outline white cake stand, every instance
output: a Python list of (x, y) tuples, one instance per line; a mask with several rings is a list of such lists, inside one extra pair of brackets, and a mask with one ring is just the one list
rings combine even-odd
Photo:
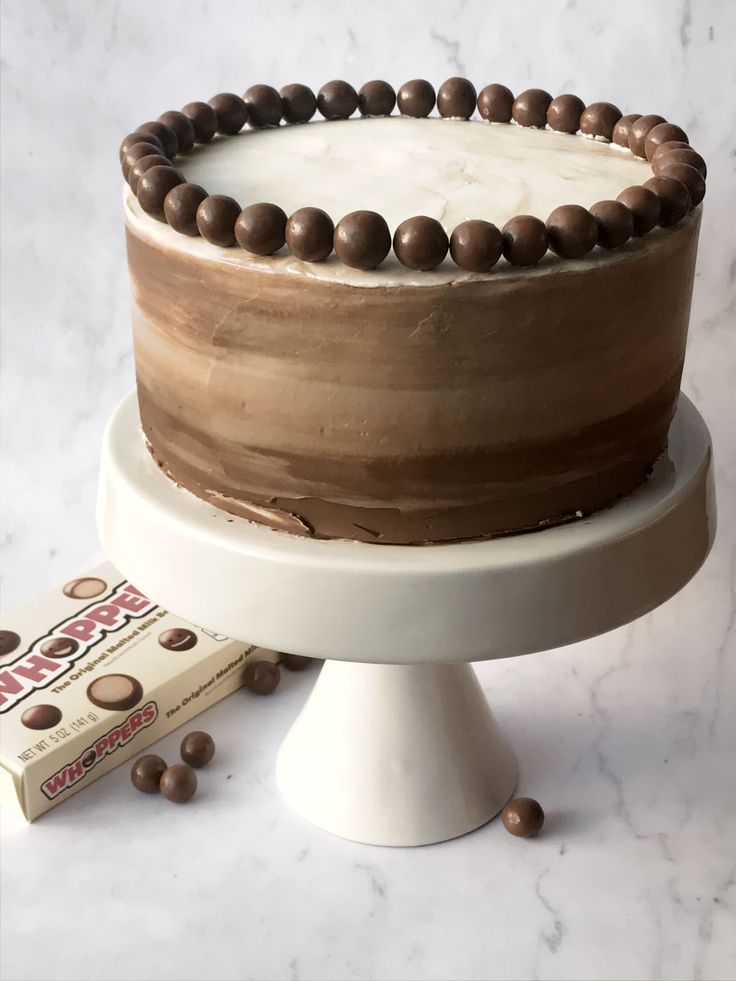
[(349, 839), (381, 845), (419, 845), (448, 839), (472, 830), (492, 818), (512, 795), (518, 774), (513, 752), (499, 731), (469, 662), (545, 650), (594, 636), (641, 616), (677, 592), (700, 568), (712, 543), (715, 527), (710, 438), (702, 418), (683, 395), (671, 429), (668, 450), (643, 488), (608, 510), (561, 527), (489, 541), (428, 547), (382, 546), (341, 541), (315, 541), (272, 530), (219, 511), (175, 486), (155, 465), (144, 444), (134, 395), (128, 396), (113, 414), (104, 437), (98, 515), (101, 540), (114, 565), (162, 606), (224, 634), (269, 648), (327, 659), (308, 702), (283, 743), (277, 759), (277, 778), (284, 796), (299, 813), (324, 829)]

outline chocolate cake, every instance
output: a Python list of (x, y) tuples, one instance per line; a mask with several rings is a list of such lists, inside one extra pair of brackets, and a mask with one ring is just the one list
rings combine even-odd
[(685, 349), (706, 165), (679, 127), (655, 115), (622, 114), (615, 106), (532, 89), (517, 96), (496, 83), (477, 92), (469, 80), (456, 78), (435, 89), (422, 79), (394, 89), (378, 80), (357, 91), (344, 81), (329, 82), (316, 96), (305, 86), (253, 86), (242, 97), (226, 92), (139, 126), (121, 145), (139, 407), (143, 429), (155, 460), (172, 480), (218, 508), (293, 534), (376, 543), (421, 544), (477, 539), (548, 526), (602, 509), (641, 485), (664, 448), (678, 396)]

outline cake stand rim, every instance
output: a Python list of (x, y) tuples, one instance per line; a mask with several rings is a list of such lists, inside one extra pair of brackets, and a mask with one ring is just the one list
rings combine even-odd
[[(417, 547), (306, 539), (268, 528), (225, 513), (176, 486), (156, 465), (142, 437), (134, 392), (115, 409), (105, 433), (98, 504), (100, 536), (113, 563), (162, 606), (224, 634), (263, 646), (307, 655), (373, 663), (449, 663), (518, 655), (563, 646), (613, 629), (650, 611), (685, 586), (706, 559), (715, 533), (711, 437), (696, 407), (683, 395), (672, 426), (669, 457), (660, 460), (648, 485), (605, 511), (563, 526), (486, 541)], [(640, 569), (641, 588), (626, 582), (633, 562)], [(684, 543), (681, 549), (671, 543), (679, 535)]]
[[(622, 536), (615, 519), (625, 510), (631, 510), (641, 504), (650, 503), (647, 524), (665, 515), (681, 498), (691, 480), (712, 465), (712, 444), (710, 433), (701, 415), (690, 399), (681, 392), (670, 430), (670, 446), (673, 433), (684, 443), (684, 466), (667, 494), (660, 495), (654, 485), (668, 452), (664, 451), (655, 463), (653, 474), (630, 494), (593, 513), (557, 524), (488, 538), (456, 542), (398, 545), (336, 539), (321, 539), (298, 535), (258, 523), (215, 507), (174, 482), (157, 465), (146, 445), (138, 414), (136, 392), (130, 392), (121, 400), (108, 421), (103, 438), (103, 451), (108, 465), (113, 462), (106, 452), (110, 449), (126, 452), (128, 448), (110, 445), (134, 419), (140, 440), (133, 451), (158, 486), (135, 484), (135, 491), (158, 508), (162, 505), (156, 498), (161, 490), (170, 492), (170, 502), (222, 519), (217, 526), (199, 527), (198, 533), (220, 547), (239, 551), (244, 544), (251, 553), (273, 560), (285, 559), (290, 563), (328, 563), (348, 569), (359, 565), (363, 573), (373, 570), (380, 575), (400, 575), (405, 572), (436, 574), (437, 561), (458, 560), (464, 570), (485, 569), (491, 561), (499, 569), (506, 563), (517, 568), (525, 563), (537, 566), (546, 558), (556, 562), (568, 551), (593, 550)], [(586, 528), (586, 541), (577, 542), (574, 537), (581, 528)], [(637, 534), (638, 529), (628, 527), (623, 535)], [(245, 542), (240, 535), (246, 535), (251, 539)]]

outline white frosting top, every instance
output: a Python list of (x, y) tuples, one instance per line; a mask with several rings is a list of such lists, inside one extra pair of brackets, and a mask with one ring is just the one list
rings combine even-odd
[[(582, 137), (504, 124), (434, 118), (420, 119), (398, 117), (310, 123), (263, 130), (246, 130), (234, 137), (219, 138), (178, 158), (175, 164), (189, 181), (203, 185), (209, 193), (229, 194), (243, 206), (264, 200), (279, 204), (287, 214), (307, 205), (323, 208), (335, 221), (348, 212), (366, 208), (383, 214), (392, 232), (403, 219), (421, 214), (439, 219), (449, 234), (456, 225), (469, 218), (483, 218), (501, 226), (515, 214), (532, 214), (544, 220), (560, 204), (578, 204), (587, 207), (600, 200), (613, 199), (627, 186), (642, 183), (652, 175), (648, 163), (614, 145)], [(303, 263), (291, 256), (260, 259), (237, 249), (220, 249), (200, 240), (187, 238), (142, 213), (128, 193), (128, 219), (145, 225), (150, 235), (173, 247), (282, 272), (291, 272), (368, 286), (397, 282), (429, 285), (469, 277), (448, 260), (435, 273), (418, 273), (403, 269), (392, 254), (375, 272), (348, 269), (334, 257), (323, 263)], [(491, 275), (499, 275), (505, 264), (503, 259)]]

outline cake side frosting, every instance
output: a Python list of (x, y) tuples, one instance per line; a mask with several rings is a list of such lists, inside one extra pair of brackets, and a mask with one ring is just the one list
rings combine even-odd
[(676, 401), (684, 356), (699, 219), (699, 211), (674, 228), (663, 231), (626, 261), (558, 264), (554, 271), (416, 288), (398, 285), (368, 289), (292, 275), (280, 275), (167, 250), (129, 228), (128, 239), (139, 399), (144, 430), (160, 464), (175, 480), (222, 508), (299, 534), (401, 543), (466, 539), (533, 527), (601, 507), (640, 484), (663, 446)]

